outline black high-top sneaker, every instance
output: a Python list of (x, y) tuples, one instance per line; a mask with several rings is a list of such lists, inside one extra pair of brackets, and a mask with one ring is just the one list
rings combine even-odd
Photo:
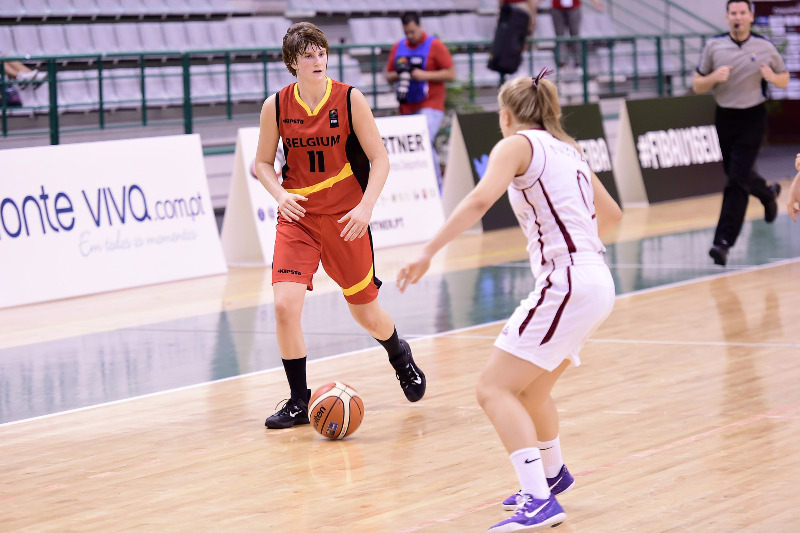
[(406, 354), (393, 364), (396, 371), (396, 376), (407, 399), (411, 402), (415, 402), (419, 400), (424, 396), (426, 389), (426, 381), (425, 376), (419, 367), (415, 364), (409, 344), (404, 340), (400, 338), (400, 342), (404, 349)]
[[(286, 402), (278, 411), (266, 419), (265, 426), (271, 429), (282, 429), (310, 423), (308, 413), (308, 404), (307, 400), (289, 398)], [(310, 396), (310, 389), (308, 392)]]

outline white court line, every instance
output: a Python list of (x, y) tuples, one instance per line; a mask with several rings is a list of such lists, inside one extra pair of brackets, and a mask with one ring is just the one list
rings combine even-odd
[[(623, 263), (613, 263), (607, 264), (610, 269), (626, 269), (649, 270), (692, 270), (715, 269), (725, 268), (727, 272), (746, 271), (765, 266), (773, 266), (788, 262), (792, 262), (797, 261), (797, 258), (769, 258), (771, 262), (759, 265), (729, 265), (725, 267), (720, 267), (716, 265), (702, 264), (689, 265), (685, 264), (664, 264), (650, 265)], [(494, 265), (489, 265), (480, 268), (495, 267), (520, 268), (530, 269), (529, 263), (515, 262), (517, 263), (501, 263)]]
[(795, 263), (800, 262), (800, 257), (796, 258), (784, 259), (772, 263), (752, 266), (734, 270), (732, 269), (716, 274), (712, 274), (698, 278), (694, 278), (668, 284), (638, 290), (618, 295), (617, 299), (625, 298), (648, 293), (691, 285), (696, 283), (700, 283), (720, 278), (730, 277), (742, 274)]
[[(630, 344), (669, 345), (694, 346), (708, 346), (725, 347), (729, 346), (750, 347), (785, 348), (796, 348), (800, 347), (800, 343), (777, 343), (761, 342), (757, 343), (739, 342), (709, 341), (686, 341), (642, 339), (603, 339), (593, 338), (586, 341), (590, 343)], [(483, 335), (452, 335), (445, 333), (450, 338), (477, 340), (492, 340), (497, 338), (497, 336)]]
[(787, 343), (768, 343), (761, 342), (757, 343), (737, 342), (711, 341), (685, 341), (663, 340), (647, 340), (625, 339), (590, 339), (586, 342), (599, 343), (638, 344), (661, 345), (701, 346), (705, 346), (726, 347), (730, 346), (747, 347), (765, 347), (772, 348), (776, 347), (789, 348), (795, 348), (800, 347), (800, 344), (791, 342)]
[[(282, 369), (282, 367), (275, 367), (212, 381), (161, 391), (83, 407), (0, 424), (0, 429), (8, 426), (50, 418), (123, 403), (206, 386), (233, 380), (264, 374)], [(751, 272), (798, 262), (800, 258), (795, 258), (739, 270), (726, 272), (640, 290), (618, 295), (617, 299), (704, 282), (709, 280)], [(455, 335), (472, 330), (506, 322), (506, 319), (499, 320), (465, 327), (429, 335), (410, 336), (411, 340), (430, 339)], [(357, 354), (377, 349), (379, 347), (372, 347), (314, 359), (306, 364), (312, 364)], [(644, 341), (608, 339), (604, 340), (590, 338), (589, 342), (618, 342), (662, 344), (682, 344), (677, 341)], [(737, 343), (707, 343), (705, 344), (724, 346), (731, 345), (754, 346), (784, 346), (795, 347), (797, 344)], [(471, 338), (480, 338), (476, 336), (467, 336)], [(703, 344), (701, 343), (686, 343), (690, 344)]]
[[(694, 270), (720, 268), (713, 265), (703, 265), (671, 264), (643, 265), (637, 264), (607, 263), (608, 267), (612, 269), (627, 269), (650, 270)], [(497, 267), (520, 268), (530, 269), (529, 263), (502, 263), (495, 265), (487, 265), (487, 267)], [(731, 270), (746, 268), (750, 268), (757, 265), (736, 265), (728, 268)]]

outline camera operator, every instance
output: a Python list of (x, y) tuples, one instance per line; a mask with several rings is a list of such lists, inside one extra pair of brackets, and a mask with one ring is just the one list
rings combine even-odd
[(435, 171), (440, 189), (442, 184), (441, 171), (433, 144), (444, 114), (444, 106), (446, 93), (445, 82), (455, 80), (456, 74), (452, 58), (444, 43), (434, 36), (427, 35), (422, 28), (419, 15), (415, 13), (404, 13), (401, 18), (406, 38), (399, 41), (393, 46), (386, 67), (386, 78), (389, 83), (395, 84), (395, 90), (399, 105), (399, 113), (403, 115), (416, 114), (423, 114), (427, 120)]

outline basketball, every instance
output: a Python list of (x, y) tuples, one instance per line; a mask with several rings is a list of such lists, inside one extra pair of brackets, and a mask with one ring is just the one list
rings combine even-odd
[(354, 433), (361, 424), (364, 414), (364, 404), (356, 390), (346, 384), (339, 382), (333, 382), (322, 386), (315, 391), (311, 397), (309, 404), (309, 416), (312, 427), (323, 436), (332, 439), (341, 439)]

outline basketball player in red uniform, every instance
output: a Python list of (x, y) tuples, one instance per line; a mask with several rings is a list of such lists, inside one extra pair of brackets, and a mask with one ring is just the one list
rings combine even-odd
[[(279, 211), (272, 271), (277, 340), (290, 389), (290, 397), (284, 406), (265, 421), (267, 428), (285, 428), (308, 423), (308, 402), (310, 395), (306, 378), (306, 349), (301, 326), (301, 314), (306, 290), (313, 290), (312, 279), (321, 261), (325, 271), (341, 288), (353, 318), (386, 349), (407, 400), (414, 402), (422, 398), (426, 387), (425, 376), (415, 363), (408, 343), (398, 337), (393, 320), (377, 301), (380, 282), (374, 271), (372, 242), (369, 225), (373, 209), (388, 176), (389, 159), (366, 98), (355, 88), (326, 77), (329, 43), (323, 32), (310, 22), (292, 24), (283, 38), (283, 61), (297, 81), (266, 99), (262, 108), (255, 168), (260, 181), (277, 202)], [(274, 168), (278, 139), (282, 139), (285, 162), (280, 183)]]

